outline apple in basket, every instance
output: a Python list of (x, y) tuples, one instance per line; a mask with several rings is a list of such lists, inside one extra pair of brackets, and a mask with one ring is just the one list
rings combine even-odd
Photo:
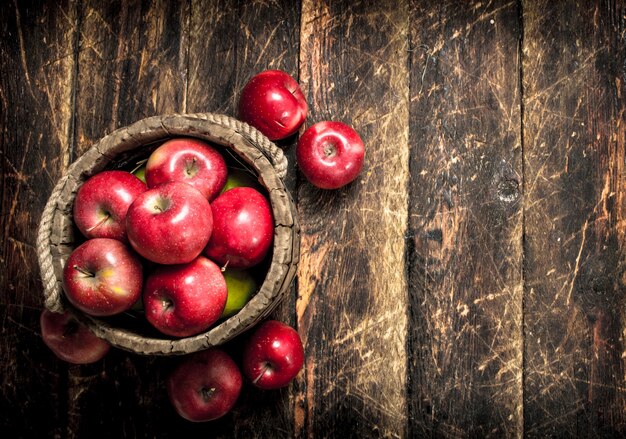
[(220, 268), (213, 262), (202, 256), (189, 263), (177, 265), (158, 266), (146, 279), (143, 295), (144, 308), (147, 320), (157, 329), (164, 334), (176, 337), (184, 337), (197, 334), (207, 329), (220, 318), (227, 300), (227, 285)]
[(138, 256), (125, 244), (117, 240), (106, 238), (95, 238), (86, 241), (74, 250), (69, 257), (63, 271), (63, 288), (69, 301), (77, 308), (88, 314), (96, 316), (110, 316), (122, 312), (131, 308), (141, 295), (143, 280), (143, 268)]
[(76, 225), (83, 235), (88, 238), (111, 238), (126, 241), (126, 215), (129, 207), (136, 197), (147, 190), (146, 185), (138, 178), (129, 172), (114, 170), (101, 172), (93, 176), (83, 183), (76, 195), (73, 207), (73, 218)]
[(222, 313), (222, 318), (226, 318), (232, 316), (242, 309), (252, 296), (257, 289), (257, 283), (254, 277), (249, 271), (244, 269), (226, 268), (223, 273), (227, 286), (228, 295), (226, 304)]
[(203, 253), (222, 266), (237, 268), (246, 268), (256, 265), (264, 259), (272, 245), (274, 232), (273, 217), (270, 204), (266, 197), (256, 190), (249, 187), (236, 187), (221, 194), (210, 204), (213, 216), (213, 230), (209, 241)]
[(157, 185), (138, 196), (128, 209), (126, 221), (128, 239), (133, 248), (143, 257), (158, 264), (181, 264), (191, 262), (201, 253), (208, 241), (212, 231), (213, 223), (211, 208), (209, 202), (204, 195), (192, 186), (183, 182), (174, 181)]
[(258, 190), (260, 186), (256, 177), (250, 172), (243, 169), (231, 169), (228, 173), (227, 180), (222, 190), (224, 192), (233, 188), (238, 187), (250, 187), (254, 188)]
[(226, 183), (228, 170), (224, 158), (217, 150), (207, 143), (198, 139), (190, 138), (175, 138), (164, 143), (151, 153), (146, 164), (145, 177), (148, 187), (152, 188), (160, 184), (172, 181), (181, 181), (189, 184), (198, 190), (210, 201), (218, 195)]

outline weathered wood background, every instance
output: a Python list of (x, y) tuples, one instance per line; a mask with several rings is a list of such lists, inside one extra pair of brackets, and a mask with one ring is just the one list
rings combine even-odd
[[(3, 437), (448, 437), (625, 437), (626, 428), (626, 1), (496, 1), (404, 0), (393, 1), (265, 0), (107, 1), (89, 0), (9, 1), (0, 4), (0, 136), (2, 183), (0, 302), (0, 429)], [(340, 191), (318, 191), (303, 179), (293, 161), (296, 138), (280, 143), (291, 160), (287, 184), (297, 202), (302, 228), (302, 260), (293, 293), (274, 315), (298, 328), (305, 343), (306, 364), (296, 382), (279, 392), (262, 392), (246, 387), (235, 411), (217, 422), (193, 425), (176, 416), (167, 399), (163, 382), (176, 359), (147, 358), (116, 350), (96, 365), (74, 366), (58, 361), (40, 340), (38, 322), (42, 304), (34, 244), (39, 217), (50, 191), (69, 164), (99, 138), (119, 127), (154, 114), (209, 111), (234, 115), (239, 91), (252, 74), (279, 67), (300, 80), (311, 108), (307, 124), (330, 118), (353, 124), (366, 142), (367, 160), (359, 180)]]

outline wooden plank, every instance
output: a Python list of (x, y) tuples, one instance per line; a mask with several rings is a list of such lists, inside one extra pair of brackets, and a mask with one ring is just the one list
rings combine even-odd
[(296, 432), (299, 437), (399, 437), (405, 435), (406, 417), (405, 382), (406, 372), (405, 341), (407, 308), (404, 252), (407, 214), (408, 154), (408, 54), (406, 44), (409, 24), (407, 3), (305, 0), (302, 7), (300, 55), (300, 74), (310, 108), (307, 125), (324, 120), (342, 121), (354, 127), (361, 135), (366, 146), (366, 160), (361, 176), (347, 187), (334, 191), (317, 190), (302, 178), (299, 188), (298, 202), (302, 231), (302, 261), (299, 272), (297, 312), (299, 332), (305, 341), (306, 361), (297, 396)]
[[(236, 117), (239, 94), (244, 85), (252, 76), (266, 69), (282, 69), (298, 79), (298, 50), (300, 3), (289, 0), (239, 2), (227, 0), (212, 1), (192, 0), (190, 26), (188, 108), (189, 112), (214, 112)], [(214, 437), (293, 437), (293, 402), (291, 387), (272, 392), (256, 390), (246, 382), (234, 411), (225, 418), (205, 426), (187, 425), (185, 432), (196, 434), (202, 431)], [(293, 192), (296, 183), (294, 153), (295, 136), (278, 144), (284, 148), (289, 164), (286, 181), (287, 188)], [(295, 326), (295, 288), (294, 293), (285, 299), (271, 317)], [(239, 362), (244, 336), (225, 346)]]
[(626, 333), (626, 174), (624, 168), (626, 129), (626, 4), (622, 1), (572, 2), (524, 1), (523, 6), (524, 99), (526, 258), (525, 332), (526, 336), (525, 421), (527, 437), (622, 437), (626, 435), (626, 354), (624, 340)]
[(87, 1), (82, 6), (76, 119), (77, 157), (101, 137), (119, 127), (152, 115), (186, 111), (187, 64), (189, 5), (184, 2), (169, 2), (165, 0), (139, 0), (127, 1), (118, 0), (109, 2)]
[[(115, 129), (147, 116), (184, 111), (187, 73), (187, 48), (189, 9), (188, 4), (161, 0), (125, 1), (102, 2), (89, 0), (81, 3), (80, 20), (80, 51), (78, 55), (78, 75), (76, 83), (76, 145), (72, 159), (76, 158), (98, 140)], [(176, 425), (168, 421), (176, 416), (170, 406), (164, 389), (169, 363), (164, 359), (139, 356), (113, 349), (103, 362), (87, 367), (71, 368), (68, 380), (69, 408), (67, 435), (79, 437), (153, 437), (166, 435)]]
[(72, 117), (72, 79), (75, 73), (75, 45), (77, 5), (72, 1), (51, 2), (38, 5), (13, 1), (0, 4), (0, 117), (0, 153), (2, 184), (0, 193), (2, 210), (0, 221), (1, 238), (0, 273), (0, 377), (0, 428), (7, 437), (43, 437), (64, 434), (59, 421), (66, 417), (67, 396), (64, 392), (67, 370), (66, 364), (58, 360), (39, 338), (39, 318), (43, 303), (42, 288), (39, 280), (35, 245), (39, 216), (56, 181), (67, 164), (71, 143)]
[(409, 383), (409, 431), (411, 437), (522, 437), (522, 219), (521, 212), (522, 164), (518, 45), (521, 32), (518, 6), (515, 2), (495, 1), (491, 2), (415, 1), (411, 3), (411, 103), (410, 136), (409, 279), (410, 313), (407, 347)]

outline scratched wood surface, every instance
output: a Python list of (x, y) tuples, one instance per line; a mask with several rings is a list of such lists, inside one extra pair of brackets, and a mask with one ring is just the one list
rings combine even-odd
[(590, 2), (578, 1), (565, 6), (546, 2), (528, 2), (524, 4), (523, 70), (526, 210), (525, 383), (525, 424), (528, 437), (555, 435), (586, 437), (618, 437), (625, 435), (626, 413), (626, 332), (626, 248), (624, 239), (626, 230), (626, 175), (624, 170), (626, 130), (626, 8), (624, 2)]
[(406, 370), (405, 342), (407, 305), (404, 245), (406, 226), (408, 166), (408, 89), (407, 50), (408, 10), (406, 5), (390, 9), (384, 2), (314, 1), (303, 1), (302, 12), (300, 75), (310, 107), (308, 122), (334, 119), (355, 126), (369, 147), (362, 177), (339, 191), (323, 191), (303, 182), (299, 187), (298, 202), (302, 233), (302, 263), (299, 271), (297, 313), (299, 331), (307, 346), (305, 371), (301, 380), (296, 425), (297, 435), (321, 437), (331, 432), (341, 438), (366, 434), (388, 436), (404, 434), (406, 422), (405, 392)]
[[(626, 149), (626, 1), (439, 1), (218, 0), (10, 1), (0, 3), (0, 141), (2, 180), (0, 303), (0, 429), (12, 437), (453, 437), (626, 437)], [(293, 160), (297, 135), (280, 143), (290, 160), (287, 184), (296, 201), (302, 227), (302, 259), (292, 293), (273, 316), (297, 327), (305, 344), (306, 367), (291, 386), (273, 393), (245, 388), (235, 410), (218, 422), (191, 424), (176, 416), (167, 399), (163, 381), (179, 359), (142, 357), (114, 349), (102, 362), (87, 366), (70, 366), (56, 359), (40, 340), (38, 321), (42, 305), (34, 245), (38, 217), (55, 182), (71, 162), (106, 133), (146, 116), (175, 112), (215, 111), (235, 116), (239, 90), (254, 73), (279, 67), (299, 79), (311, 108), (306, 125), (329, 118), (352, 124), (366, 141), (365, 170), (357, 181), (338, 191), (318, 191), (304, 180)], [(239, 361), (242, 338), (225, 346)]]
[(419, 2), (412, 4), (411, 63), (411, 172), (409, 226), (410, 325), (409, 330), (409, 423), (411, 436), (434, 436), (515, 437), (522, 432), (522, 214), (521, 192), (522, 162), (518, 46), (520, 31), (518, 4), (504, 1), (471, 4), (452, 1)]

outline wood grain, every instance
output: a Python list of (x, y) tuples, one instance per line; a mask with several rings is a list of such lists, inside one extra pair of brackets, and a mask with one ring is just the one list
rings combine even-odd
[(561, 436), (576, 437), (623, 437), (626, 433), (626, 356), (624, 342), (626, 327), (626, 244), (626, 176), (624, 168), (626, 129), (626, 5), (622, 2), (571, 2), (524, 2), (524, 100), (526, 256), (525, 273), (527, 285), (525, 305), (526, 360), (525, 383), (525, 430), (529, 437)]
[[(0, 4), (0, 156), (1, 185), (0, 323), (0, 429), (5, 437), (571, 437), (626, 437), (626, 9), (624, 0), (598, 0), (594, 2), (403, 0), (393, 2), (306, 0), (182, 0), (45, 1), (9, 0)], [(218, 421), (200, 424), (187, 423), (173, 411), (164, 389), (165, 378), (180, 358), (149, 358), (114, 350), (99, 364), (72, 367), (56, 359), (38, 337), (41, 298), (34, 244), (39, 215), (54, 183), (73, 160), (108, 132), (146, 116), (174, 112), (215, 111), (235, 116), (239, 90), (252, 75), (269, 68), (283, 69), (301, 81), (311, 109), (307, 125), (326, 119), (348, 122), (362, 134), (367, 150), (365, 170), (356, 182), (338, 191), (315, 190), (298, 172), (294, 158), (295, 136), (280, 143), (290, 160), (287, 185), (297, 200), (302, 227), (302, 258), (294, 291), (273, 317), (297, 325), (306, 348), (306, 367), (292, 387), (265, 393), (247, 385), (234, 412)], [(244, 336), (224, 347), (239, 361)]]
[(522, 162), (518, 43), (521, 33), (517, 3), (500, 1), (486, 2), (421, 1), (411, 3), (411, 83), (409, 225), (409, 278), (410, 318), (407, 348), (409, 381), (409, 430), (412, 437), (522, 437), (522, 218), (521, 214)]
[[(139, 1), (81, 2), (79, 50), (77, 55), (78, 71), (75, 87), (76, 117), (74, 159), (102, 137), (115, 129), (147, 116), (185, 111), (187, 48), (189, 9), (187, 4), (157, 0)], [(177, 420), (164, 391), (167, 372), (167, 362), (113, 350), (103, 362), (84, 368), (72, 368), (68, 380), (70, 399), (67, 432), (72, 437), (150, 437), (166, 433), (171, 419)]]
[[(187, 103), (189, 112), (216, 112), (236, 117), (240, 90), (251, 77), (267, 69), (282, 69), (297, 79), (300, 4), (290, 0), (240, 2), (223, 0), (215, 1), (192, 0), (189, 45), (189, 79)], [(185, 431), (197, 433), (203, 431), (219, 437), (293, 437), (293, 409), (294, 401), (291, 388), (270, 392), (263, 392), (246, 383), (234, 411), (225, 418), (202, 429), (195, 426)], [(295, 321), (295, 290), (284, 300), (270, 317), (294, 325)], [(295, 166), (293, 158), (293, 147), (295, 137), (279, 143), (284, 149), (289, 162), (285, 184), (292, 193), (295, 188)], [(225, 347), (239, 360), (246, 334)]]
[(49, 192), (67, 163), (72, 121), (72, 78), (75, 72), (74, 53), (77, 5), (72, 1), (60, 1), (53, 4), (31, 5), (23, 2), (9, 1), (0, 5), (0, 107), (0, 153), (2, 180), (1, 192), (0, 241), (0, 326), (0, 427), (4, 435), (38, 437), (62, 434), (68, 395), (65, 389), (67, 365), (55, 358), (39, 337), (39, 319), (42, 301), (35, 247), (37, 225)]
[(391, 5), (384, 2), (311, 0), (303, 2), (301, 23), (300, 74), (310, 108), (308, 125), (324, 120), (338, 120), (353, 126), (366, 144), (366, 160), (361, 176), (353, 183), (337, 191), (318, 190), (302, 178), (298, 194), (302, 233), (302, 255), (299, 273), (297, 312), (299, 330), (305, 344), (306, 361), (297, 396), (296, 429), (298, 436), (368, 437), (373, 436), (400, 437), (405, 435), (406, 415), (405, 382), (406, 285), (404, 250), (407, 210), (408, 150), (408, 102), (407, 59), (408, 10), (405, 3)]
[(78, 75), (76, 86), (76, 150), (73, 158), (78, 156), (105, 134), (130, 123), (148, 116), (186, 111), (187, 65), (189, 6), (186, 2), (169, 2), (165, 0), (142, 0), (101, 2), (88, 0), (82, 4), (80, 20), (81, 26)]

